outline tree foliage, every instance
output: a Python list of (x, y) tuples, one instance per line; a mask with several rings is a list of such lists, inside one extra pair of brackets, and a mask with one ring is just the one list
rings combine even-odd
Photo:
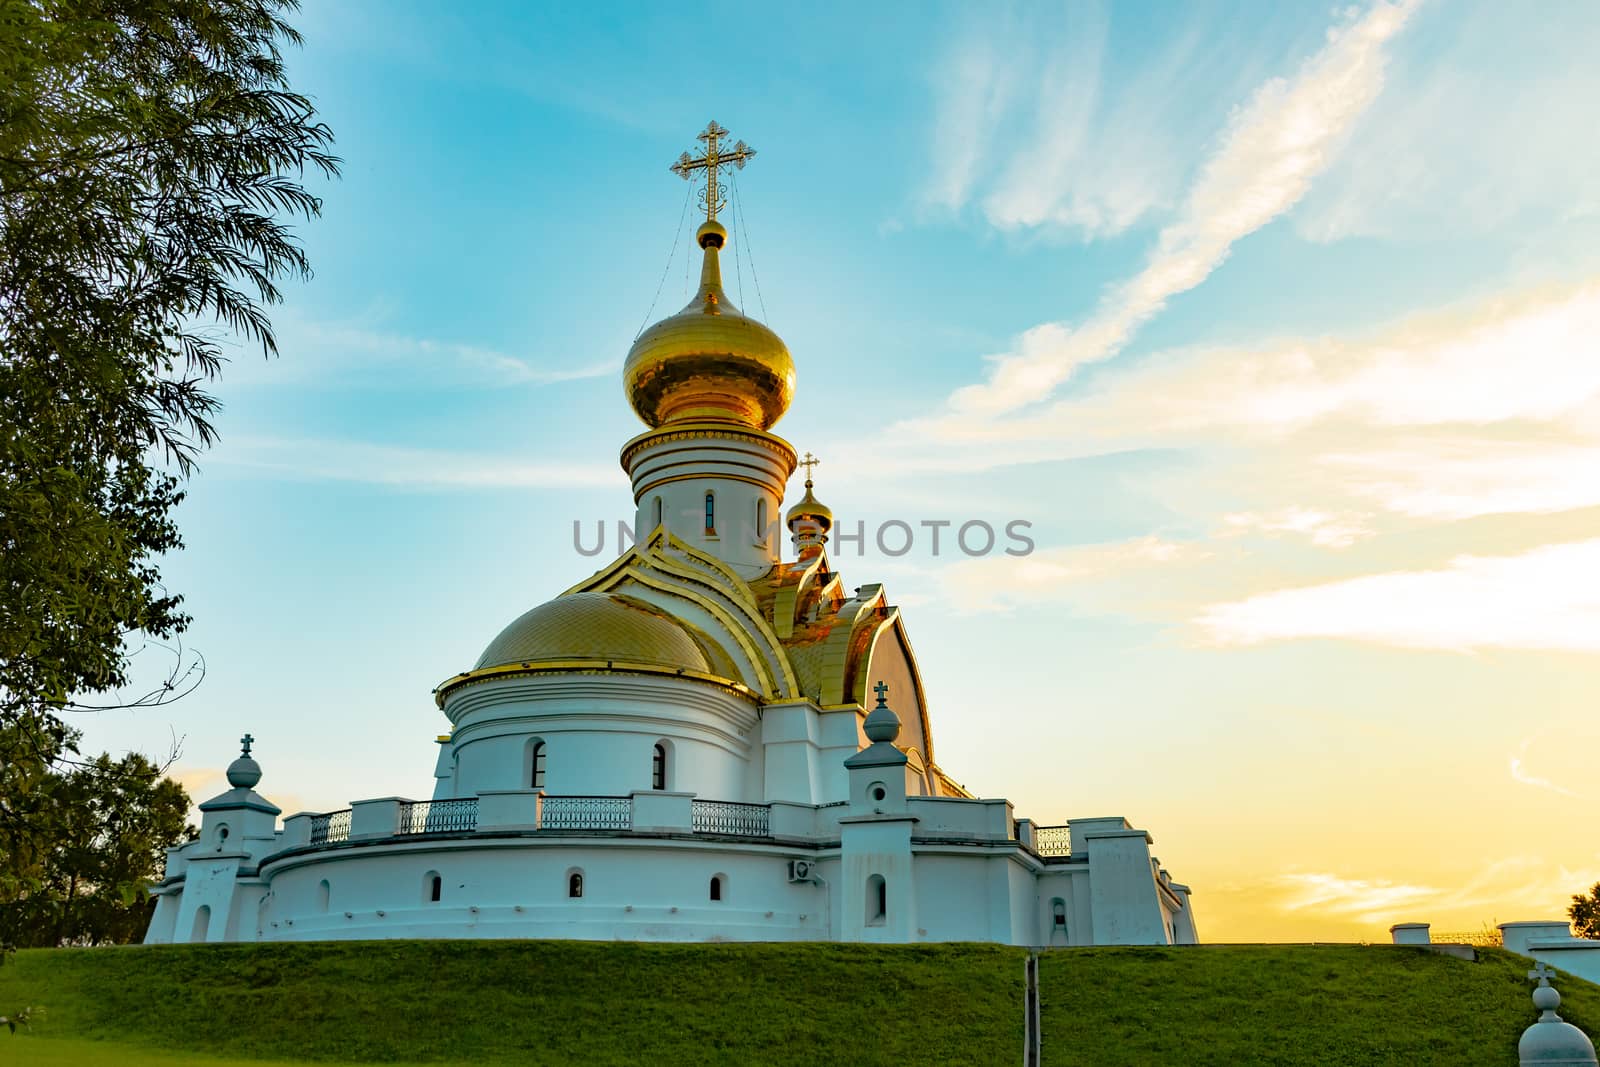
[(50, 736), (55, 750), (41, 755), (36, 742), (46, 731), (16, 726), (0, 733), (0, 766), (0, 941), (20, 948), (131, 942), (141, 938), (152, 906), (147, 889), (163, 872), (166, 849), (194, 836), (185, 819), (191, 803), (183, 788), (146, 757), (134, 753), (115, 760), (108, 753), (87, 761), (68, 759), (78, 740), (73, 732), (56, 729)]
[(1574, 895), (1569, 910), (1569, 915), (1575, 935), (1581, 938), (1600, 940), (1600, 882), (1587, 893)]
[(331, 135), (307, 98), (290, 90), (280, 47), (300, 40), (284, 17), (296, 0), (0, 0), (0, 724), (44, 728), (79, 695), (127, 685), (129, 636), (138, 632), (162, 639), (182, 632), (189, 619), (159, 578), (158, 557), (182, 545), (171, 512), (200, 452), (214, 441), (215, 399), (207, 392), (234, 337), (271, 354), (277, 350), (266, 307), (280, 300), (279, 281), (309, 275), (309, 264), (288, 225), (320, 213), (320, 200), (301, 184), (309, 174), (337, 175)]

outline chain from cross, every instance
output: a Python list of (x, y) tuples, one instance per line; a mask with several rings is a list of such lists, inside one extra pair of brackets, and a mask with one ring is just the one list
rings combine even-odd
[(806, 468), (806, 482), (809, 487), (812, 480), (813, 468), (817, 465), (819, 465), (821, 461), (808, 451), (798, 465)]
[(718, 142), (730, 132), (712, 120), (697, 139), (706, 145), (705, 153), (699, 157), (692, 157), (685, 151), (669, 169), (685, 180), (691, 180), (697, 171), (705, 170), (707, 183), (703, 194), (708, 221), (716, 221), (718, 211), (725, 205), (725, 195), (719, 186), (719, 172), (728, 165), (740, 169), (758, 153), (741, 140), (736, 142), (730, 150), (722, 148)]
[(242, 752), (242, 756), (248, 758), (251, 753), (251, 746), (255, 740), (251, 734), (247, 733), (241, 738)]
[(877, 695), (878, 706), (883, 707), (887, 706), (886, 702), (888, 687), (884, 682), (880, 681), (872, 687)]
[(1548, 986), (1551, 978), (1558, 976), (1558, 972), (1553, 968), (1549, 967), (1544, 961), (1538, 961), (1535, 966), (1527, 975), (1528, 979), (1538, 981), (1541, 987)]

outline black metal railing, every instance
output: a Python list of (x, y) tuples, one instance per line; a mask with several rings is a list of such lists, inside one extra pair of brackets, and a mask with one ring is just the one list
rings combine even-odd
[(1069, 827), (1065, 825), (1058, 826), (1035, 826), (1034, 831), (1034, 851), (1040, 858), (1065, 858), (1071, 855), (1071, 844)]
[(693, 832), (765, 837), (770, 835), (770, 809), (768, 805), (721, 801), (693, 800), (691, 804)]
[(311, 820), (310, 843), (314, 845), (348, 840), (350, 835), (351, 817), (351, 808), (338, 811), (314, 815)]
[(540, 829), (585, 830), (595, 829), (610, 830), (631, 830), (631, 815), (632, 803), (630, 797), (586, 796), (547, 796), (542, 800)]
[(426, 802), (402, 802), (400, 807), (397, 833), (401, 835), (453, 832), (471, 832), (476, 829), (478, 814), (478, 799), (474, 797)]

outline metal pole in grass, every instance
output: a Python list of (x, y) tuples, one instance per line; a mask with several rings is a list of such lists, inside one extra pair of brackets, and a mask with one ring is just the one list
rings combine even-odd
[(1025, 965), (1025, 1034), (1024, 1067), (1040, 1067), (1041, 1055), (1040, 1010), (1038, 983), (1038, 969), (1039, 951), (1030, 949)]

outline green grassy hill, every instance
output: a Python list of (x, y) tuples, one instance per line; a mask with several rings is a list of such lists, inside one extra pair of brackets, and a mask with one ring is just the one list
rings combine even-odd
[[(796, 1064), (1015, 1064), (1022, 1050), (1025, 951), (981, 945), (878, 947), (843, 945), (652, 945), (575, 942), (370, 942), (21, 952), (0, 971), (0, 1012), (41, 1003), (48, 1012), (28, 1035), (0, 1036), (0, 1064), (226, 1067), (244, 1063)], [(1386, 946), (1205, 946), (1188, 948), (1058, 950), (1040, 961), (1044, 1063), (1051, 1066), (1135, 1064), (1447, 1064), (1503, 1067), (1516, 1062), (1515, 1041), (1532, 1018), (1525, 959), (1489, 951), (1476, 963)], [(1563, 1014), (1592, 1033), (1600, 1029), (1600, 987), (1565, 978)]]

